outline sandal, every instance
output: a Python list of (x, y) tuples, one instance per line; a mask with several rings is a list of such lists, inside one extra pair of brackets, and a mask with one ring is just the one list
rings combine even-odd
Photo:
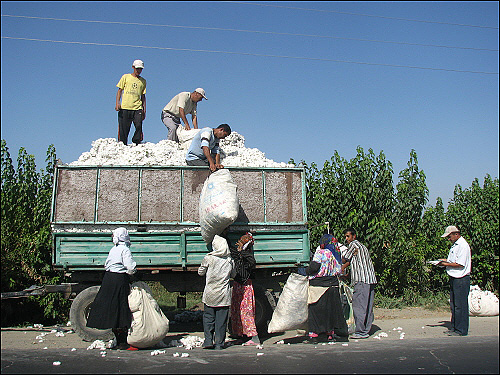
[(242, 344), (242, 346), (256, 346), (260, 345), (254, 342), (254, 341), (250, 339), (251, 340), (249, 340)]

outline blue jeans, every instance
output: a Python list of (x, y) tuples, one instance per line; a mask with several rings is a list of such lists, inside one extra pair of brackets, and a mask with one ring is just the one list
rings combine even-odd
[(469, 323), (469, 315), (468, 296), (470, 289), (470, 275), (467, 275), (461, 278), (455, 278), (450, 276), (450, 294), (451, 322), (452, 328), (458, 333), (464, 336), (468, 335)]

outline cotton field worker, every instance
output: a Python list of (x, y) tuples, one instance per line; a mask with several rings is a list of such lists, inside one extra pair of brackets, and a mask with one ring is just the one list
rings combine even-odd
[(179, 142), (177, 135), (177, 129), (181, 124), (181, 119), (184, 124), (184, 130), (190, 130), (190, 126), (186, 116), (187, 114), (191, 114), (192, 118), (192, 124), (194, 129), (198, 129), (197, 114), (197, 104), (204, 99), (207, 100), (204, 88), (197, 88), (191, 93), (188, 91), (180, 93), (173, 97), (167, 105), (163, 109), (161, 115), (162, 122), (168, 129), (168, 133), (167, 140), (171, 140)]
[(138, 349), (127, 344), (127, 334), (132, 322), (132, 315), (129, 305), (128, 298), (130, 291), (130, 280), (129, 275), (136, 273), (136, 263), (133, 258), (130, 249), (130, 238), (128, 232), (125, 228), (121, 227), (113, 231), (112, 239), (115, 246), (111, 248), (105, 263), (105, 273), (99, 290), (92, 305), (87, 321), (87, 327), (101, 329), (112, 329), (117, 341), (117, 348), (124, 350), (136, 350)]
[(116, 96), (115, 110), (118, 112), (118, 142), (122, 141), (124, 145), (127, 145), (128, 137), (132, 121), (134, 123), (135, 131), (131, 141), (135, 144), (140, 144), (143, 140), (142, 124), (146, 116), (146, 80), (140, 76), (144, 68), (144, 64), (142, 60), (135, 60), (132, 65), (133, 69), (132, 73), (123, 75), (117, 85), (118, 88)]
[(194, 136), (185, 158), (188, 166), (209, 166), (210, 171), (214, 172), (225, 167), (220, 162), (220, 155), (219, 140), (225, 138), (231, 134), (231, 129), (228, 124), (222, 124), (214, 129), (207, 127), (202, 129)]

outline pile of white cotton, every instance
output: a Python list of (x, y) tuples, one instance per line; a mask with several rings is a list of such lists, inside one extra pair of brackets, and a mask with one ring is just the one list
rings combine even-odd
[[(92, 142), (92, 149), (88, 152), (84, 152), (77, 160), (69, 164), (74, 166), (93, 165), (149, 165), (172, 166), (181, 166), (186, 165), (185, 158), (186, 148), (173, 141), (167, 140), (162, 140), (156, 144), (149, 142), (137, 145), (131, 144), (127, 146), (113, 138), (102, 138)], [(261, 167), (282, 168), (295, 167), (293, 164), (281, 163), (266, 158), (264, 153), (255, 148), (246, 148), (244, 145), (244, 137), (236, 132), (233, 131), (226, 139), (221, 140), (220, 145), (222, 151), (221, 156), (221, 162), (224, 166), (231, 167)]]

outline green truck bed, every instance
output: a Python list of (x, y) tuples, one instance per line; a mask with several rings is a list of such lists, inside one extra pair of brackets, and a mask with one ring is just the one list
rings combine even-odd
[[(55, 172), (51, 219), (53, 234), (53, 265), (57, 268), (68, 270), (101, 270), (112, 244), (111, 231), (120, 226), (127, 228), (130, 234), (132, 245), (131, 250), (139, 268), (155, 270), (186, 269), (198, 267), (205, 254), (209, 251), (200, 234), (199, 221), (199, 199), (204, 182), (210, 173), (206, 167), (169, 166), (64, 166), (58, 165)], [(287, 268), (309, 261), (309, 235), (306, 225), (305, 184), (303, 168), (228, 168), (238, 188), (238, 196), (240, 204), (239, 216), (231, 228), (229, 235), (232, 243), (245, 231), (253, 231), (255, 239), (254, 249), (258, 268)]]

